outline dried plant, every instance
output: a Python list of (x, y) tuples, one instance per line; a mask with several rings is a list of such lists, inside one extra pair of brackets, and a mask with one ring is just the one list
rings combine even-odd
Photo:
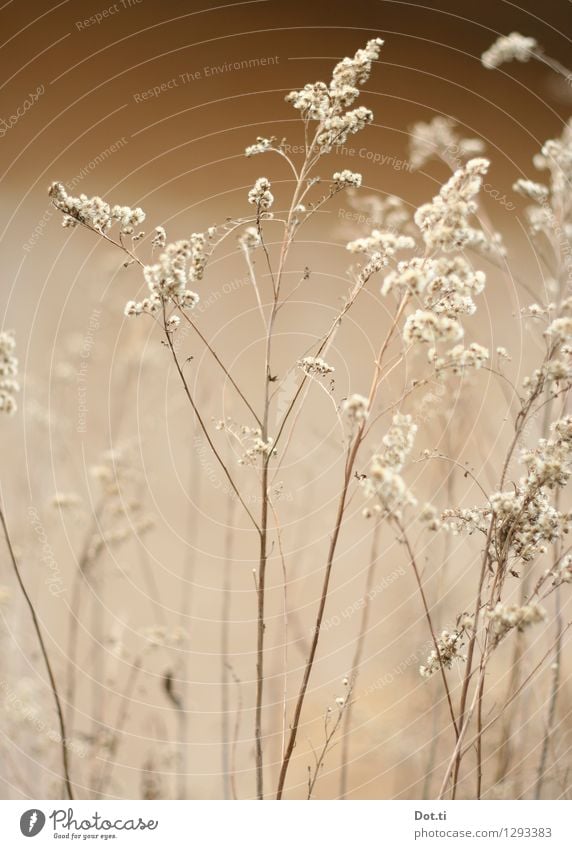
[[(363, 524), (376, 527), (366, 588), (370, 588), (374, 565), (385, 558), (377, 537), (381, 526), (392, 532), (407, 560), (432, 649), (418, 670), (427, 688), (439, 688), (448, 710), (441, 728), (445, 749), (440, 796), (457, 796), (468, 751), (477, 752), (473, 796), (483, 796), (483, 746), (491, 727), (506, 716), (524, 688), (551, 654), (552, 648), (526, 677), (511, 682), (505, 705), (491, 720), (487, 701), (487, 674), (504, 645), (544, 626), (547, 599), (572, 580), (571, 556), (562, 543), (571, 526), (572, 515), (563, 505), (562, 493), (572, 473), (572, 417), (566, 412), (572, 377), (572, 309), (569, 237), (572, 227), (572, 124), (558, 138), (547, 141), (533, 163), (548, 176), (544, 183), (521, 179), (513, 187), (526, 201), (530, 232), (550, 280), (544, 295), (528, 279), (524, 291), (537, 291), (536, 300), (521, 314), (542, 344), (542, 354), (520, 387), (512, 379), (509, 350), (499, 345), (494, 352), (472, 338), (472, 320), (486, 286), (485, 265), (502, 268), (508, 254), (501, 237), (479, 206), (479, 196), (490, 167), (482, 140), (461, 137), (452, 121), (440, 117), (411, 128), (411, 163), (417, 169), (435, 157), (452, 170), (436, 194), (411, 215), (399, 197), (379, 205), (379, 226), (347, 243), (354, 260), (349, 289), (331, 321), (316, 331), (314, 345), (291, 354), (288, 365), (276, 353), (276, 334), (294, 294), (312, 279), (309, 267), (294, 286), (288, 273), (292, 247), (308, 222), (342, 191), (357, 197), (362, 175), (343, 168), (326, 180), (318, 173), (326, 158), (374, 120), (370, 109), (354, 105), (382, 50), (382, 39), (375, 39), (334, 67), (331, 81), (310, 83), (285, 98), (300, 115), (304, 144), (299, 159), (292, 157), (285, 139), (260, 137), (246, 149), (246, 157), (276, 155), (291, 173), (288, 191), (264, 176), (257, 177), (245, 200), (252, 212), (171, 242), (160, 225), (148, 240), (140, 229), (147, 217), (141, 208), (111, 204), (99, 197), (71, 196), (59, 181), (48, 192), (66, 227), (82, 227), (118, 250), (125, 265), (139, 267), (145, 289), (125, 304), (125, 316), (155, 323), (193, 415), (193, 424), (203, 436), (251, 530), (256, 596), (255, 790), (257, 798), (283, 797), (309, 694), (342, 533), (349, 519), (351, 501), (363, 499)], [(278, 475), (288, 455), (309, 445), (301, 413), (311, 389), (327, 395), (337, 433), (339, 482), (324, 561), (321, 588), (307, 652), (293, 703), (288, 698), (288, 670), (284, 668), (286, 715), (279, 768), (272, 789), (268, 790), (265, 721), (268, 647), (266, 637), (268, 567), (272, 557), (280, 561), (285, 602), (293, 565), (283, 543)], [(247, 392), (243, 376), (230, 369), (203, 328), (197, 310), (215, 252), (232, 236), (244, 261), (263, 335), (258, 392)], [(491, 374), (506, 393), (514, 426), (492, 488), (457, 458), (444, 456), (436, 447), (423, 413), (423, 389), (439, 387), (429, 406), (447, 405), (461, 387), (478, 397)], [(468, 576), (463, 605), (452, 622), (439, 622), (444, 610), (433, 601), (419, 556), (418, 533), (467, 538), (462, 546), (479, 557), (478, 573)], [(386, 317), (369, 374), (360, 369), (351, 375), (351, 393), (341, 396), (331, 355), (337, 332), (365, 289), (381, 293)], [(347, 696), (340, 701), (337, 719), (325, 721), (325, 741), (309, 771), (308, 799), (340, 727), (346, 736), (342, 758), (342, 796), (346, 796), (351, 707), (371, 610), (366, 606), (355, 646)], [(413, 463), (431, 464), (446, 463), (469, 479), (474, 505), (431, 503), (409, 481)], [(198, 399), (195, 387), (201, 376), (181, 348), (182, 327), (206, 352), (234, 395), (231, 408), (213, 420)], [(482, 58), (487, 69), (506, 61), (537, 59), (557, 69), (532, 39), (514, 34), (497, 42)], [(228, 632), (224, 632), (222, 667), (223, 705), (222, 741), (225, 795), (236, 794), (228, 728)], [(549, 699), (549, 715), (538, 780), (542, 785), (558, 687), (557, 679)], [(177, 713), (185, 711), (170, 677), (164, 687)], [(566, 627), (559, 616), (555, 649), (558, 664)], [(533, 439), (531, 424), (543, 417), (541, 432)], [(289, 610), (284, 603), (284, 640), (287, 645)], [(225, 620), (229, 603), (227, 582), (223, 602)], [(395, 375), (403, 374), (403, 386), (395, 389)], [(225, 570), (233, 558), (227, 542)]]

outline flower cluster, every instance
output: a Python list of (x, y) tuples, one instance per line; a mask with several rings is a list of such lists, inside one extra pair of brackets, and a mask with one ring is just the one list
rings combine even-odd
[(439, 512), (435, 506), (429, 503), (425, 503), (421, 508), (418, 515), (419, 520), (429, 531), (437, 531), (441, 529), (442, 525)]
[(336, 189), (339, 190), (350, 187), (359, 188), (362, 182), (362, 175), (356, 172), (353, 172), (347, 169), (345, 169), (340, 172), (335, 172), (332, 179), (333, 179)]
[(297, 365), (303, 370), (306, 375), (313, 377), (324, 377), (334, 372), (336, 370), (320, 357), (305, 357), (297, 361)]
[[(569, 313), (572, 308), (572, 299), (568, 298), (560, 306), (560, 316), (551, 321), (544, 333), (549, 345), (549, 354), (540, 367), (524, 378), (523, 383), (527, 398), (536, 398), (543, 390), (555, 396), (572, 385), (572, 317)], [(529, 307), (528, 314), (545, 320), (555, 308), (555, 304), (549, 304), (545, 310), (539, 307), (535, 310), (536, 304)]]
[(428, 285), (434, 274), (434, 261), (428, 258), (418, 257), (413, 257), (411, 259), (397, 263), (396, 269), (385, 276), (381, 288), (381, 293), (385, 295), (397, 289), (402, 293), (407, 291), (411, 294), (418, 295), (422, 293)]
[(535, 166), (538, 170), (546, 170), (550, 171), (551, 191), (553, 195), (566, 194), (569, 190), (570, 182), (572, 178), (572, 117), (566, 123), (560, 138), (550, 139), (545, 142), (540, 153), (535, 156), (533, 161)]
[(464, 335), (463, 327), (457, 319), (444, 315), (438, 315), (433, 312), (424, 310), (417, 310), (406, 319), (403, 331), (403, 338), (406, 344), (421, 343), (429, 343), (433, 345), (438, 342), (458, 342)]
[(251, 226), (246, 228), (240, 237), (239, 242), (242, 248), (247, 251), (254, 250), (261, 245), (262, 241), (258, 227)]
[(526, 473), (510, 490), (492, 493), (485, 507), (446, 510), (442, 515), (449, 529), (456, 533), (462, 528), (471, 532), (477, 530), (486, 534), (492, 519), (494, 532), (491, 538), (491, 558), (503, 566), (511, 558), (527, 562), (546, 552), (549, 545), (554, 543), (570, 530), (572, 523), (572, 514), (560, 511), (551, 502), (551, 490), (565, 486), (572, 473), (572, 417), (566, 417), (551, 424), (551, 439), (540, 439), (535, 448), (522, 451), (520, 461), (526, 468)]
[(85, 194), (75, 197), (69, 195), (61, 182), (53, 182), (50, 187), (48, 192), (55, 207), (63, 213), (63, 227), (74, 227), (81, 224), (105, 234), (115, 223), (119, 223), (120, 232), (125, 235), (132, 235), (137, 227), (142, 224), (145, 219), (145, 213), (141, 208), (137, 207), (133, 209), (128, 206), (111, 205), (98, 196), (89, 197)]
[(243, 449), (243, 453), (237, 462), (241, 465), (255, 465), (256, 461), (261, 457), (270, 457), (277, 453), (274, 447), (274, 440), (271, 436), (263, 440), (261, 428), (257, 427), (253, 427), (246, 425), (239, 425), (230, 417), (215, 421), (215, 429), (219, 431), (225, 431), (237, 441)]
[(369, 414), (368, 405), (368, 399), (359, 394), (353, 394), (342, 402), (342, 412), (345, 414), (352, 425), (359, 424), (365, 420), (366, 420)]
[(424, 665), (420, 666), (419, 671), (421, 677), (428, 678), (441, 668), (446, 669), (451, 669), (454, 661), (459, 660), (463, 661), (467, 658), (461, 653), (464, 644), (465, 634), (465, 629), (462, 627), (453, 631), (443, 630), (437, 641), (437, 650), (433, 649), (430, 653)]
[(542, 622), (546, 617), (546, 613), (540, 605), (533, 603), (521, 606), (515, 604), (507, 605), (499, 601), (492, 610), (487, 611), (487, 615), (496, 641), (498, 642), (510, 631), (515, 628), (519, 631), (521, 631), (535, 624)]
[(377, 60), (383, 41), (377, 38), (369, 41), (364, 49), (357, 50), (353, 58), (346, 57), (335, 66), (330, 84), (319, 82), (305, 85), (303, 89), (291, 92), (286, 98), (302, 115), (304, 120), (318, 122), (316, 143), (321, 152), (329, 152), (333, 148), (344, 144), (350, 135), (359, 131), (373, 120), (373, 113), (363, 106), (352, 110), (348, 109), (360, 94), (357, 86), (366, 82), (370, 74), (373, 61)]
[(152, 265), (143, 266), (143, 275), (150, 293), (149, 297), (140, 302), (130, 301), (124, 309), (127, 316), (157, 312), (165, 301), (170, 300), (181, 308), (193, 308), (199, 301), (199, 295), (187, 287), (191, 283), (202, 280), (207, 260), (207, 237), (202, 233), (193, 233), (189, 239), (181, 240), (167, 245), (164, 252), (160, 254), (158, 262)]
[(432, 201), (421, 206), (415, 214), (415, 222), (421, 231), (425, 242), (429, 250), (453, 251), (465, 246), (482, 242), (481, 232), (470, 226), (467, 219), (476, 212), (477, 207), (474, 199), (481, 188), (482, 178), (488, 171), (489, 161), (483, 158), (470, 159), (463, 167), (458, 169), (442, 187), (439, 193)]
[(260, 429), (253, 429), (249, 428), (248, 433), (247, 446), (245, 452), (238, 461), (240, 465), (254, 465), (259, 457), (268, 457), (277, 453), (273, 446), (275, 440), (269, 436), (265, 441), (262, 437)]
[(416, 500), (407, 487), (401, 475), (402, 469), (413, 446), (417, 427), (410, 416), (398, 413), (394, 416), (391, 427), (383, 438), (381, 448), (372, 458), (368, 474), (361, 481), (361, 485), (369, 504), (364, 511), (366, 518), (374, 514), (400, 518), (405, 508), (416, 504)]
[(521, 462), (527, 467), (527, 476), (526, 483), (528, 488), (539, 487), (545, 487), (552, 489), (565, 486), (572, 474), (572, 415), (558, 420), (551, 425), (551, 439), (540, 439), (538, 445), (533, 449), (524, 450), (521, 454)]
[(513, 190), (536, 203), (543, 203), (548, 199), (550, 192), (549, 188), (542, 184), (526, 179), (518, 179), (513, 186)]
[(553, 572), (555, 586), (564, 583), (572, 583), (572, 555), (569, 554), (562, 558), (556, 567)]
[(245, 155), (249, 157), (266, 152), (271, 149), (274, 141), (275, 141), (275, 137), (267, 138), (258, 136), (255, 144), (248, 146), (245, 150)]
[(16, 412), (17, 406), (14, 395), (19, 391), (19, 385), (17, 381), (18, 371), (18, 361), (14, 354), (15, 348), (15, 340), (13, 332), (9, 331), (2, 331), (0, 334), (0, 413), (12, 414)]
[(166, 233), (165, 228), (161, 226), (156, 226), (152, 240), (152, 246), (158, 248), (164, 248), (166, 245)]
[(435, 349), (430, 349), (428, 353), (428, 358), (437, 372), (451, 371), (454, 374), (461, 374), (467, 369), (479, 369), (486, 365), (489, 360), (490, 356), (489, 350), (478, 343), (472, 343), (466, 348), (462, 345), (457, 345), (452, 348), (441, 355), (438, 355)]
[(468, 158), (480, 155), (484, 152), (485, 146), (482, 140), (475, 138), (461, 138), (456, 131), (455, 122), (443, 116), (437, 116), (429, 122), (418, 122), (410, 128), (410, 160), (412, 168), (416, 170), (423, 167), (431, 158), (436, 157), (441, 159), (451, 166), (455, 165)]
[(269, 180), (264, 177), (259, 177), (256, 181), (252, 189), (249, 191), (248, 198), (249, 203), (256, 206), (258, 211), (265, 212), (271, 208), (274, 201), (274, 197), (270, 190), (271, 184)]
[(134, 535), (143, 535), (154, 526), (154, 519), (144, 512), (144, 505), (139, 495), (143, 491), (141, 475), (134, 465), (129, 450), (125, 448), (114, 448), (103, 453), (98, 464), (90, 467), (89, 474), (97, 483), (101, 493), (102, 508), (96, 530), (89, 541), (86, 556), (89, 561), (93, 561), (107, 548), (122, 544)]
[(424, 304), (432, 313), (453, 317), (463, 314), (473, 314), (476, 309), (473, 298), (483, 291), (486, 278), (482, 271), (472, 269), (468, 262), (461, 256), (447, 256), (436, 259), (417, 257), (398, 263), (395, 270), (389, 273), (384, 279), (381, 290), (384, 295), (396, 289), (415, 295), (425, 294)]
[(375, 228), (368, 237), (359, 238), (348, 243), (346, 247), (352, 253), (356, 253), (379, 254), (386, 259), (392, 257), (399, 250), (405, 250), (414, 248), (415, 244), (414, 240), (409, 236), (401, 235), (390, 232), (383, 232)]
[(463, 256), (458, 255), (454, 257), (449, 256), (441, 257), (432, 264), (431, 269), (432, 273), (426, 291), (425, 306), (437, 314), (444, 314), (451, 317), (466, 314), (471, 315), (477, 310), (473, 299), (482, 293), (485, 287), (486, 277), (483, 271), (473, 269)]
[[(572, 178), (572, 118), (565, 126), (560, 137), (547, 140), (542, 147), (540, 152), (534, 156), (533, 163), (538, 170), (548, 172), (548, 179), (542, 182), (520, 178), (514, 185), (514, 190), (531, 202), (525, 211), (532, 238), (544, 237), (553, 247), (557, 264), (564, 266), (569, 274), (572, 268), (572, 257), (568, 251), (562, 252), (556, 243), (564, 238), (568, 240), (572, 232), (572, 208), (569, 202), (569, 189)], [(562, 281), (554, 280), (551, 287), (560, 296), (564, 295)]]
[(517, 32), (513, 32), (507, 36), (502, 36), (498, 38), (488, 50), (483, 53), (481, 58), (483, 66), (488, 69), (493, 69), (498, 67), (502, 64), (515, 60), (522, 62), (528, 61), (537, 49), (538, 45), (535, 39), (524, 36)]

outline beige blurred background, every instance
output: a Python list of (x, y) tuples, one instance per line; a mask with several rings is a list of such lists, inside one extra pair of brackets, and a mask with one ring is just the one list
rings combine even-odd
[[(229, 4), (140, 0), (47, 3), (13, 1), (0, 8), (0, 118), (4, 118), (1, 167), (2, 326), (16, 328), (23, 381), (19, 415), (1, 425), (2, 498), (64, 695), (71, 661), (77, 683), (72, 773), (81, 796), (220, 798), (232, 792), (222, 773), (233, 759), (238, 796), (254, 796), (253, 728), (256, 540), (239, 510), (230, 507), (224, 479), (195, 425), (157, 330), (146, 319), (124, 320), (123, 303), (144, 290), (138, 272), (88, 233), (63, 229), (48, 203), (47, 186), (57, 178), (74, 190), (146, 209), (148, 227), (162, 224), (173, 239), (247, 213), (246, 192), (262, 173), (272, 180), (279, 209), (287, 202), (290, 174), (279, 158), (244, 159), (243, 148), (261, 134), (303, 142), (297, 115), (283, 99), (291, 89), (328, 76), (334, 63), (379, 34), (386, 44), (359, 101), (373, 108), (375, 124), (347, 144), (355, 154), (331, 155), (322, 176), (347, 166), (364, 174), (363, 196), (397, 194), (413, 208), (431, 197), (448, 174), (438, 163), (414, 173), (409, 164), (407, 132), (412, 123), (441, 113), (456, 120), (465, 135), (483, 138), (493, 163), (483, 205), (510, 246), (506, 274), (484, 266), (490, 277), (470, 332), (484, 344), (510, 347), (515, 380), (526, 374), (539, 342), (513, 318), (530, 298), (515, 282), (521, 276), (540, 297), (544, 286), (541, 267), (524, 231), (521, 205), (510, 193), (515, 178), (531, 174), (531, 158), (545, 139), (559, 135), (572, 107), (572, 87), (538, 64), (510, 64), (493, 73), (480, 66), (479, 56), (499, 34), (517, 30), (537, 38), (549, 54), (567, 64), (571, 37), (568, 3), (442, 2), (281, 2), (269, 0)], [(354, 798), (415, 798), (436, 793), (439, 778), (426, 777), (429, 758), (446, 758), (445, 713), (436, 681), (424, 682), (416, 673), (429, 644), (414, 585), (400, 546), (384, 530), (354, 715), (349, 789)], [(299, 423), (299, 438), (280, 474), (280, 513), (289, 568), (288, 698), (293, 699), (308, 646), (340, 476), (341, 439), (329, 400), (316, 392)], [(51, 700), (27, 617), (2, 554), (1, 582), (11, 595), (3, 604), (1, 685), (7, 697), (1, 732), (3, 754), (0, 792), (4, 798), (59, 796), (60, 752), (38, 721), (56, 729)], [(339, 694), (352, 660), (372, 534), (356, 497), (342, 538), (326, 620), (290, 779), (289, 796), (304, 797), (307, 766), (322, 743), (323, 714)], [(367, 232), (349, 198), (343, 196), (312, 221), (292, 255), (288, 274), (293, 286), (307, 265), (313, 272), (277, 326), (276, 370), (281, 376), (329, 324), (348, 288), (346, 240)], [(262, 386), (261, 327), (236, 241), (227, 240), (201, 285), (200, 327), (255, 398)], [(511, 431), (497, 424), (505, 399), (496, 384), (479, 374), (450, 404), (423, 421), (423, 446), (444, 446), (494, 488), (496, 463)], [(112, 446), (130, 459), (126, 496), (141, 501), (140, 516), (153, 516), (154, 529), (106, 548), (81, 587), (82, 604), (75, 638), (72, 607), (79, 559), (98, 507), (99, 489), (89, 472)], [(377, 340), (388, 323), (384, 303), (373, 286), (341, 329), (332, 353), (337, 399), (366, 390)], [(444, 627), (470, 602), (478, 548), (456, 538), (447, 552), (440, 537), (418, 541), (432, 601)], [(521, 700), (509, 769), (497, 783), (497, 737), (490, 740), (488, 796), (531, 795), (547, 690), (547, 677)], [(265, 716), (269, 788), (275, 781), (280, 748), (283, 646), (281, 562), (274, 547), (269, 570), (267, 690)], [(206, 419), (245, 415), (196, 338), (179, 340)], [(410, 482), (440, 507), (476, 496), (463, 476), (418, 466)], [(559, 796), (572, 733), (570, 679), (563, 686), (557, 755), (546, 795)], [(315, 791), (318, 798), (335, 798), (339, 791), (339, 746), (330, 753)], [(148, 651), (140, 630), (157, 626), (181, 629), (185, 639), (174, 647)], [(55, 493), (76, 494), (82, 503), (60, 511), (49, 504)], [(509, 649), (493, 684), (496, 699), (507, 689)], [(221, 662), (222, 617), (229, 617), (229, 669)], [(237, 472), (254, 507), (258, 499), (252, 470)], [(10, 118), (34, 91), (37, 102), (10, 127)], [(237, 738), (233, 751), (220, 747), (223, 733)], [(184, 718), (175, 706), (169, 687), (184, 704)], [(24, 716), (15, 700), (38, 711)], [(508, 208), (491, 195), (509, 197)]]

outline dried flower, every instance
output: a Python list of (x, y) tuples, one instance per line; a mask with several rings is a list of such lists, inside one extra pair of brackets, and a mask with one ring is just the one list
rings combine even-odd
[(335, 371), (334, 367), (330, 366), (321, 357), (306, 357), (297, 361), (297, 364), (308, 376), (323, 377), (334, 372)]
[(270, 138), (265, 138), (258, 136), (256, 142), (256, 143), (250, 146), (245, 149), (245, 155), (249, 157), (266, 152), (271, 148), (275, 139), (274, 137)]
[(285, 99), (300, 111), (305, 121), (318, 121), (319, 129), (316, 142), (322, 153), (328, 152), (337, 146), (343, 145), (349, 136), (359, 131), (373, 120), (373, 113), (364, 107), (359, 107), (353, 110), (345, 111), (355, 101), (359, 94), (357, 86), (363, 84), (369, 77), (373, 60), (377, 60), (383, 41), (378, 38), (369, 41), (364, 49), (357, 50), (353, 58), (346, 57), (334, 67), (331, 83), (327, 84), (320, 82), (308, 84), (298, 91), (292, 91)]
[(166, 247), (166, 232), (163, 226), (158, 226), (155, 228), (154, 235), (152, 241), (153, 247), (162, 248)]
[(118, 221), (121, 234), (131, 235), (136, 227), (145, 221), (145, 213), (140, 207), (133, 208), (116, 205), (112, 207), (101, 198), (97, 196), (89, 197), (83, 193), (77, 198), (68, 194), (62, 182), (53, 182), (50, 187), (48, 193), (52, 200), (54, 206), (64, 214), (63, 221), (63, 227), (73, 227), (78, 224), (82, 224), (104, 234)]
[(443, 630), (437, 641), (437, 652), (434, 648), (429, 655), (425, 664), (419, 668), (419, 674), (423, 677), (428, 678), (441, 668), (446, 669), (451, 669), (455, 660), (466, 660), (465, 656), (461, 654), (465, 637), (465, 629), (462, 627), (451, 632), (447, 630)]
[(402, 235), (397, 235), (391, 232), (384, 232), (374, 229), (370, 236), (352, 241), (347, 244), (347, 250), (353, 253), (378, 253), (384, 258), (392, 257), (399, 250), (411, 249), (415, 246), (415, 242), (411, 237)]
[(367, 418), (368, 414), (368, 399), (361, 395), (357, 394), (353, 394), (342, 402), (342, 410), (352, 424), (359, 424)]
[(252, 189), (249, 191), (248, 198), (249, 203), (256, 206), (261, 211), (266, 211), (270, 209), (274, 201), (274, 197), (270, 191), (271, 184), (266, 177), (259, 177), (256, 181)]
[(346, 169), (342, 171), (333, 173), (333, 179), (336, 189), (341, 189), (351, 187), (360, 187), (362, 182), (362, 175), (356, 172)]
[(520, 179), (514, 183), (513, 190), (536, 203), (544, 203), (548, 198), (551, 190), (546, 186), (530, 180)]
[(15, 348), (15, 339), (13, 331), (2, 331), (0, 334), (0, 413), (5, 413), (9, 415), (16, 413), (17, 407), (15, 396), (20, 388), (17, 380), (18, 372), (18, 361), (14, 354)]
[(418, 310), (408, 317), (404, 325), (403, 338), (407, 345), (417, 342), (434, 344), (438, 342), (455, 342), (462, 338), (464, 333), (462, 326), (457, 320), (446, 315), (437, 315), (429, 311)]
[(437, 156), (452, 165), (465, 158), (480, 155), (484, 152), (485, 146), (482, 140), (476, 138), (464, 139), (457, 134), (455, 122), (443, 116), (437, 116), (429, 122), (417, 122), (410, 130), (410, 157), (411, 167), (416, 170), (424, 166), (428, 160)]
[(240, 244), (243, 249), (248, 251), (253, 250), (260, 246), (262, 241), (258, 228), (251, 226), (252, 227), (247, 227), (242, 235), (239, 239)]
[(526, 37), (517, 32), (513, 32), (507, 36), (502, 36), (497, 39), (489, 49), (482, 54), (482, 63), (485, 68), (492, 69), (499, 67), (501, 64), (515, 60), (522, 62), (528, 61), (536, 50), (538, 46), (536, 40), (532, 38)]
[(417, 427), (410, 416), (398, 413), (393, 417), (392, 426), (383, 439), (381, 449), (372, 457), (368, 473), (360, 482), (365, 496), (370, 503), (366, 509), (368, 516), (373, 512), (380, 515), (400, 518), (405, 508), (416, 504), (416, 500), (407, 487), (400, 473), (413, 446)]
[(499, 601), (492, 610), (487, 611), (487, 615), (497, 642), (498, 642), (511, 630), (515, 628), (520, 632), (533, 625), (542, 622), (546, 617), (546, 612), (540, 605), (533, 603), (522, 606), (516, 604), (506, 605)]
[(483, 158), (470, 159), (462, 168), (456, 171), (430, 203), (425, 204), (418, 209), (414, 217), (415, 222), (421, 231), (427, 247), (432, 250), (439, 249), (446, 251), (456, 250), (479, 239), (479, 232), (468, 224), (468, 219), (476, 210), (475, 197), (481, 188), (482, 178), (488, 171), (489, 161)]

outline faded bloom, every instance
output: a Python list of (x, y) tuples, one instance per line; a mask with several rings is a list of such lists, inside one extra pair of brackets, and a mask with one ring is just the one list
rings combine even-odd
[(407, 487), (400, 473), (413, 446), (417, 427), (410, 416), (398, 413), (393, 417), (392, 426), (384, 437), (379, 451), (373, 455), (368, 474), (360, 481), (368, 505), (363, 513), (368, 517), (374, 513), (380, 515), (401, 518), (404, 508), (416, 505), (416, 500)]
[(333, 179), (337, 189), (341, 189), (349, 187), (360, 187), (362, 182), (362, 175), (356, 172), (346, 169), (342, 171), (333, 173)]
[(362, 106), (352, 110), (346, 111), (359, 95), (358, 86), (366, 82), (370, 74), (373, 61), (377, 60), (383, 41), (377, 38), (369, 41), (364, 49), (357, 50), (353, 58), (346, 57), (334, 67), (331, 83), (318, 82), (305, 85), (303, 89), (291, 92), (286, 98), (302, 115), (304, 119), (318, 122), (319, 128), (317, 143), (322, 153), (345, 143), (350, 134), (356, 133), (372, 121), (374, 113)]
[(274, 201), (274, 197), (270, 191), (271, 185), (270, 181), (264, 177), (259, 177), (256, 181), (252, 189), (249, 191), (248, 198), (249, 203), (256, 206), (261, 211), (266, 211), (270, 209)]
[(352, 253), (379, 253), (385, 258), (393, 256), (399, 250), (405, 250), (414, 248), (415, 244), (414, 240), (410, 236), (397, 235), (392, 232), (383, 232), (377, 229), (373, 229), (370, 236), (357, 239), (350, 242), (346, 246), (348, 251)]
[(457, 164), (461, 160), (479, 155), (484, 152), (485, 146), (482, 140), (475, 138), (463, 139), (457, 134), (455, 122), (442, 116), (437, 116), (429, 122), (418, 122), (410, 128), (410, 157), (411, 165), (414, 170), (421, 168), (433, 157), (438, 157), (452, 165)]
[(0, 334), (0, 413), (5, 413), (10, 415), (15, 413), (17, 409), (15, 397), (20, 388), (17, 380), (18, 372), (18, 361), (14, 354), (15, 348), (15, 340), (13, 331), (2, 331)]
[(258, 228), (251, 226), (246, 228), (239, 240), (241, 247), (245, 250), (253, 250), (260, 246), (262, 241)]
[(538, 47), (536, 40), (532, 38), (526, 37), (517, 32), (513, 32), (507, 36), (502, 36), (497, 39), (489, 49), (482, 54), (482, 63), (485, 68), (492, 69), (499, 67), (501, 64), (516, 60), (522, 62), (528, 61), (534, 53)]
[(50, 187), (48, 192), (55, 207), (63, 213), (63, 227), (72, 227), (81, 224), (105, 234), (115, 222), (119, 223), (121, 234), (132, 235), (135, 227), (143, 223), (146, 214), (140, 207), (133, 208), (116, 205), (112, 207), (99, 196), (88, 197), (85, 193), (75, 197), (68, 194), (64, 185), (60, 182), (53, 182)]
[(489, 350), (477, 343), (472, 343), (466, 348), (462, 345), (455, 346), (439, 357), (433, 348), (428, 354), (428, 358), (437, 372), (449, 370), (454, 374), (461, 374), (467, 369), (479, 369), (486, 365), (490, 357)]
[(446, 315), (437, 315), (429, 311), (418, 310), (408, 317), (404, 325), (403, 338), (407, 345), (417, 342), (434, 344), (438, 342), (455, 342), (462, 338), (464, 334), (462, 326), (457, 320)]
[(419, 672), (422, 677), (428, 678), (441, 668), (446, 669), (451, 669), (455, 660), (466, 660), (465, 656), (461, 652), (463, 647), (465, 635), (465, 629), (461, 627), (457, 630), (450, 632), (444, 629), (437, 641), (438, 652), (433, 648), (424, 665), (420, 667)]
[(249, 157), (266, 152), (271, 148), (275, 138), (266, 138), (258, 136), (255, 144), (249, 146), (245, 149), (245, 153), (246, 157)]
[(435, 264), (432, 260), (419, 257), (413, 257), (412, 259), (404, 261), (398, 263), (395, 271), (390, 272), (384, 279), (381, 289), (381, 294), (386, 295), (393, 290), (398, 289), (403, 291), (407, 290), (412, 294), (421, 294), (433, 278), (435, 273)]
[(352, 424), (359, 424), (367, 418), (368, 414), (368, 399), (359, 394), (353, 394), (342, 402), (342, 410)]
[(488, 611), (487, 615), (497, 642), (501, 640), (509, 631), (515, 628), (519, 631), (541, 622), (546, 618), (546, 612), (540, 605), (533, 603), (522, 606), (516, 604), (508, 605), (498, 602), (493, 609)]
[(334, 372), (336, 370), (320, 357), (305, 357), (297, 361), (297, 365), (309, 376), (323, 377)]
[(166, 233), (165, 228), (161, 226), (157, 226), (155, 229), (154, 234), (152, 241), (153, 247), (162, 248), (166, 247)]
[(518, 179), (513, 186), (514, 191), (531, 200), (537, 203), (543, 203), (548, 199), (550, 192), (549, 188), (542, 184), (526, 179)]
[(199, 301), (199, 295), (188, 288), (189, 283), (194, 283), (202, 279), (208, 257), (206, 251), (206, 238), (204, 233), (194, 233), (187, 239), (168, 244), (156, 263), (143, 267), (143, 275), (151, 295), (140, 302), (129, 301), (124, 310), (126, 317), (145, 313), (152, 314), (159, 310), (164, 300), (170, 300), (178, 306), (192, 309)]
[(426, 526), (428, 530), (437, 531), (442, 527), (439, 512), (431, 503), (425, 503), (421, 509), (418, 517), (420, 522)]
[(469, 225), (468, 218), (476, 212), (477, 207), (474, 199), (481, 187), (483, 175), (488, 171), (489, 161), (483, 158), (470, 159), (462, 168), (456, 171), (430, 203), (423, 204), (415, 214), (414, 219), (422, 234), (427, 247), (432, 250), (439, 249), (446, 251), (456, 250), (479, 239), (479, 232)]

